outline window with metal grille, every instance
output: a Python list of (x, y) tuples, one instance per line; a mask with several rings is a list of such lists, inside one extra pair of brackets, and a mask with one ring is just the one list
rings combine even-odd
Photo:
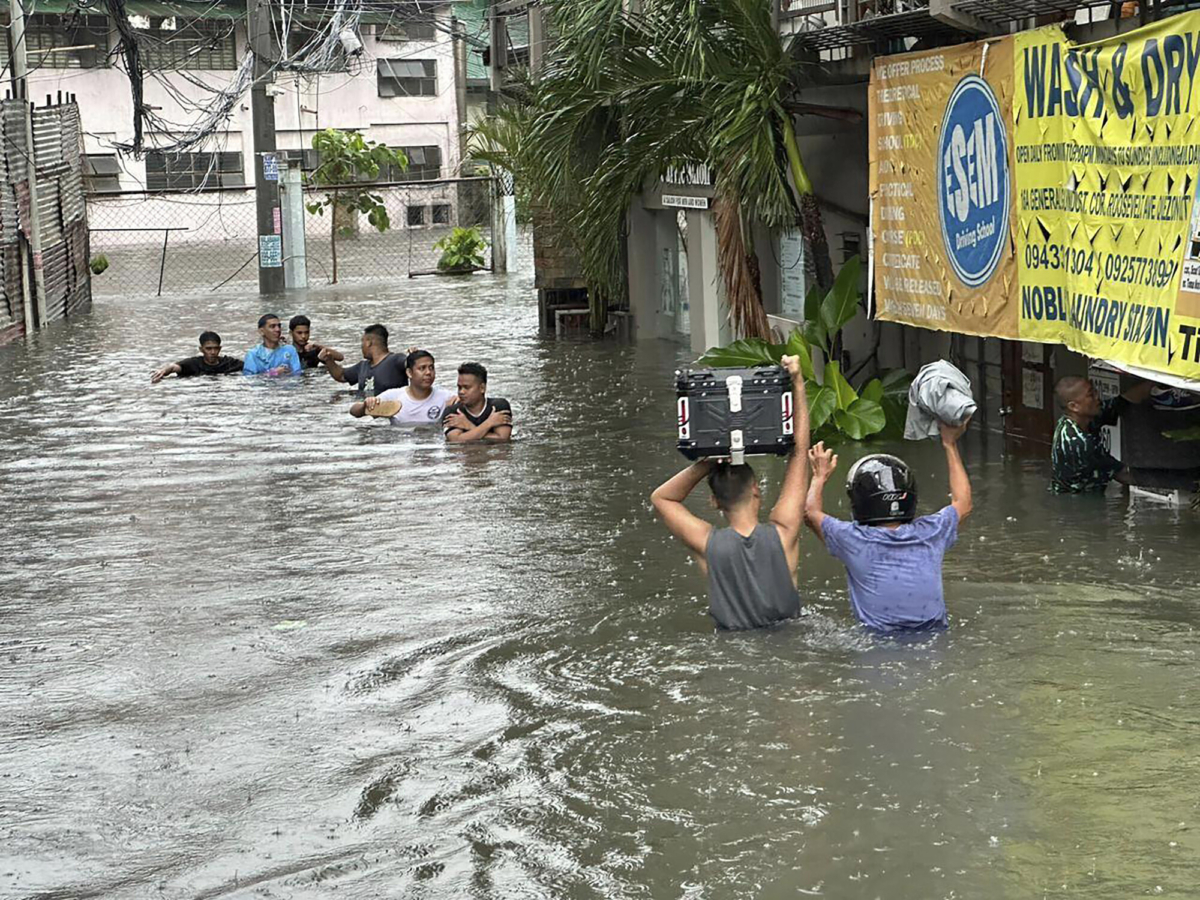
[(153, 150), (146, 155), (146, 188), (152, 191), (211, 189), (222, 187), (245, 186), (242, 153), (234, 152), (165, 154)]
[[(289, 61), (298, 62), (309, 54), (313, 53), (316, 48), (309, 46), (319, 38), (324, 38), (327, 30), (320, 23), (297, 20), (292, 20), (287, 35), (287, 57)], [(347, 66), (347, 57), (340, 43), (335, 50), (336, 65), (326, 71), (338, 71), (345, 70)], [(303, 53), (308, 48), (308, 53)]]
[[(109, 65), (107, 58), (110, 45), (110, 25), (106, 16), (85, 16), (74, 14), (37, 14), (27, 17), (25, 40), (29, 69), (50, 68), (91, 68)], [(0, 41), (0, 60), (7, 68), (9, 56), (7, 41)]]
[(404, 147), (392, 148), (400, 150), (406, 155), (409, 164), (407, 170), (401, 171), (398, 167), (390, 166), (380, 172), (379, 180), (400, 182), (411, 181), (436, 180), (441, 177), (441, 148), (435, 145)]
[(121, 191), (120, 179), (121, 168), (116, 154), (87, 154), (85, 158), (84, 177), (86, 191), (96, 193)]
[(416, 13), (411, 16), (403, 19), (376, 26), (376, 40), (385, 42), (432, 41), (437, 40), (437, 32), (432, 14), (426, 13)]
[(378, 59), (377, 64), (377, 74), (378, 96), (383, 97), (412, 96), (437, 96), (436, 60)]
[(432, 223), (445, 225), (451, 223), (451, 206), (448, 204), (432, 204)]
[(291, 164), (299, 161), (302, 172), (312, 172), (320, 166), (320, 155), (317, 150), (309, 148), (304, 149), (288, 149), (280, 150), (281, 162)]
[(164, 70), (216, 70), (235, 69), (237, 65), (234, 34), (234, 21), (226, 19), (210, 19), (190, 20), (174, 17), (150, 17), (148, 29), (138, 29), (141, 61), (146, 68)]
[(407, 225), (411, 227), (424, 225), (426, 222), (426, 206), (406, 206), (406, 219)]

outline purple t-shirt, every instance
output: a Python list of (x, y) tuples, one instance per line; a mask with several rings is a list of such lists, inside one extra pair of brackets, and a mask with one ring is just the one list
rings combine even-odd
[(952, 505), (934, 514), (922, 517), (893, 529), (845, 522), (826, 515), (821, 525), (825, 544), (830, 554), (845, 564), (852, 608), (857, 618), (868, 627), (882, 631), (924, 628), (947, 623), (942, 578), (942, 561), (945, 553), (957, 540), (958, 516)]

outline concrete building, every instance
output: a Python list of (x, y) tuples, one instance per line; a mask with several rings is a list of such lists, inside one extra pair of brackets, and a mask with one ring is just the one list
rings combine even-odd
[[(462, 155), (460, 132), (464, 117), (462, 56), (455, 53), (453, 3), (397, 3), (394, 12), (365, 14), (357, 34), (363, 48), (334, 71), (313, 73), (278, 72), (272, 86), (279, 151), (302, 156), (305, 170), (318, 164), (310, 143), (315, 132), (328, 127), (362, 132), (367, 139), (404, 149), (411, 163), (407, 172), (382, 172), (380, 180), (424, 181), (457, 176)], [(135, 137), (130, 79), (112, 56), (119, 39), (111, 20), (103, 14), (80, 14), (76, 5), (65, 0), (43, 0), (26, 22), (31, 96), (74, 94), (81, 110), (90, 194), (145, 192), (161, 195), (155, 204), (138, 208), (141, 221), (164, 221), (180, 227), (197, 227), (212, 205), (205, 192), (252, 186), (254, 151), (249, 94), (241, 98), (208, 141), (194, 151), (178, 154), (149, 150), (142, 159), (121, 149)], [(228, 0), (208, 6), (164, 0), (131, 0), (127, 7), (135, 32), (146, 37), (139, 45), (145, 70), (144, 103), (163, 120), (178, 124), (178, 131), (146, 133), (146, 147), (162, 146), (184, 134), (198, 119), (198, 108), (233, 83), (247, 52), (246, 7), (242, 0)], [(285, 58), (297, 52), (322, 26), (322, 18), (298, 12), (287, 21)], [(452, 194), (444, 205), (430, 204), (407, 211), (400, 227), (449, 223)]]

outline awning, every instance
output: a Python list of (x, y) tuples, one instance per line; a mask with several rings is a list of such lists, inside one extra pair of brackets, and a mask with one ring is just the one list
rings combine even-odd
[(1120, 372), (1165, 386), (1200, 393), (1200, 380), (1188, 379), (1154, 370), (1135, 366), (1124, 362), (1109, 360), (1097, 360), (1094, 365)]

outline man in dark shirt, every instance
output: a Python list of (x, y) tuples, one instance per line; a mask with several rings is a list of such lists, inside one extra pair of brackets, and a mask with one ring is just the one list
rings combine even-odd
[(244, 361), (233, 357), (221, 356), (221, 337), (211, 330), (200, 333), (199, 340), (201, 355), (181, 360), (164, 366), (152, 374), (151, 383), (158, 383), (169, 374), (175, 374), (179, 377), (189, 377), (203, 375), (217, 375), (241, 372)]
[[(304, 369), (315, 368), (320, 364), (319, 353), (327, 348), (310, 340), (311, 330), (311, 323), (307, 316), (297, 315), (291, 318), (289, 322), (289, 329), (292, 343)], [(344, 355), (337, 350), (329, 349), (329, 356), (336, 361), (344, 360)]]
[(458, 401), (447, 408), (444, 423), (446, 439), (451, 442), (469, 442), (473, 441), (506, 442), (511, 439), (512, 427), (511, 407), (506, 399), (487, 397), (487, 370), (480, 363), (466, 362), (458, 368)]
[[(382, 324), (373, 324), (364, 329), (362, 340), (363, 361), (344, 369), (333, 356), (334, 351), (326, 348), (319, 352), (319, 358), (336, 382), (355, 384), (361, 397), (378, 395), (384, 391), (408, 386), (404, 357), (391, 353), (388, 348), (388, 331)], [(360, 410), (358, 416), (364, 415)]]
[(1091, 380), (1076, 376), (1065, 376), (1055, 384), (1056, 395), (1064, 411), (1055, 428), (1051, 449), (1052, 477), (1051, 489), (1056, 493), (1080, 493), (1103, 490), (1111, 480), (1127, 483), (1123, 465), (1104, 448), (1100, 434), (1101, 428), (1115, 424), (1131, 403), (1143, 403), (1149, 396), (1152, 384), (1143, 382), (1129, 389), (1120, 396), (1101, 401)]

